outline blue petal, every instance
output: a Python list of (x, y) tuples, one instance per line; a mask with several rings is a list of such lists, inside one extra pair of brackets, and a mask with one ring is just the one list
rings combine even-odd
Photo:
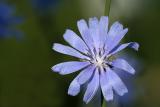
[(98, 52), (100, 45), (101, 41), (100, 40), (100, 36), (99, 32), (100, 34), (99, 29), (99, 23), (97, 18), (95, 16), (94, 18), (90, 18), (89, 21), (89, 28), (91, 36), (91, 37), (93, 40), (94, 46)]
[(86, 45), (82, 39), (76, 34), (72, 31), (70, 30), (66, 30), (65, 34), (63, 36), (66, 41), (73, 47), (78, 50), (82, 52), (87, 53), (87, 49), (88, 49)]
[(133, 67), (128, 64), (128, 62), (123, 59), (117, 59), (112, 62), (112, 66), (114, 66), (115, 67), (123, 70), (126, 71), (131, 74), (135, 74), (135, 71)]
[(96, 93), (99, 87), (99, 73), (97, 68), (95, 72), (95, 73), (92, 79), (89, 84), (88, 83), (87, 89), (84, 96), (83, 101), (87, 103), (89, 103), (92, 99)]
[(91, 63), (87, 62), (81, 62), (75, 61), (71, 61), (69, 62), (64, 62), (56, 65), (52, 67), (52, 69), (54, 72), (58, 72), (63, 75), (72, 73), (77, 71), (89, 65)]
[(110, 83), (115, 91), (116, 91), (118, 95), (123, 96), (126, 92), (127, 94), (128, 90), (124, 83), (122, 81), (116, 73), (109, 68), (109, 70), (108, 68), (106, 72), (108, 72), (109, 79)]
[(93, 50), (94, 46), (93, 37), (92, 39), (90, 30), (86, 30), (84, 33), (85, 37), (84, 35), (85, 39), (85, 41), (87, 45), (89, 48), (89, 49)]
[(78, 21), (77, 24), (79, 31), (80, 32), (82, 37), (84, 36), (83, 32), (87, 30), (88, 30), (88, 28), (87, 24), (85, 20), (82, 19)]
[(112, 86), (109, 80), (109, 77), (108, 72), (101, 71), (100, 80), (101, 87), (103, 95), (106, 101), (110, 101), (113, 100), (113, 91)]
[(71, 83), (68, 90), (68, 94), (72, 96), (76, 96), (80, 91), (80, 85), (77, 81), (78, 75)]
[(131, 43), (127, 43), (120, 45), (114, 49), (109, 53), (112, 54), (110, 55), (115, 54), (120, 51), (128, 47), (132, 48), (137, 51), (138, 51), (139, 45), (138, 43), (134, 42), (129, 42)]
[(127, 28), (123, 30), (123, 26), (118, 22), (115, 22), (111, 27), (106, 40), (106, 49), (109, 51), (113, 49), (114, 47), (118, 45), (118, 44), (128, 31), (128, 29)]
[(106, 37), (107, 37), (108, 29), (109, 21), (107, 16), (102, 16), (100, 19), (99, 26), (99, 28), (100, 32), (99, 30), (100, 35), (98, 36), (100, 36), (100, 40), (101, 42), (100, 46), (102, 49), (105, 43)]
[(74, 49), (68, 46), (63, 45), (61, 44), (56, 43), (53, 45), (53, 49), (58, 52), (64, 54), (76, 57), (83, 59), (88, 59), (88, 57), (84, 55), (83, 55)]
[(81, 72), (77, 80), (80, 85), (81, 83), (81, 85), (87, 82), (91, 77), (95, 69), (95, 66), (92, 65), (88, 67), (82, 71)]
[(117, 34), (123, 30), (123, 25), (121, 24), (117, 21), (118, 22), (113, 23), (113, 24), (110, 29), (108, 33), (108, 37), (111, 39), (114, 39), (117, 35)]
[(77, 24), (79, 31), (80, 32), (83, 39), (89, 48), (92, 48), (93, 46), (93, 41), (90, 33), (87, 25), (86, 21), (82, 19), (83, 20), (78, 21)]
[(89, 18), (89, 29), (92, 28), (97, 28), (99, 25), (98, 19), (95, 17), (93, 18)]
[(119, 45), (118, 44), (124, 36), (125, 36), (128, 31), (127, 27), (126, 29), (125, 29), (118, 34), (117, 35), (113, 40), (110, 46), (111, 46), (110, 49), (111, 51), (115, 46)]
[(113, 24), (110, 28), (108, 34), (106, 38), (106, 44), (105, 44), (107, 49), (108, 49), (111, 42), (116, 36), (119, 32), (123, 30), (123, 26), (118, 22), (117, 22), (113, 23)]

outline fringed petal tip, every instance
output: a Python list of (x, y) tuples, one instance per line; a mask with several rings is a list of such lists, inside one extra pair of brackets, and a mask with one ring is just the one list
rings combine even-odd
[(109, 19), (108, 16), (101, 16), (100, 19), (103, 19), (108, 20)]
[(86, 103), (84, 104), (88, 104), (90, 102), (84, 99), (82, 100)]
[(60, 43), (53, 43), (52, 49), (56, 51), (56, 46)]
[(80, 85), (75, 78), (71, 83), (68, 90), (68, 95), (73, 96), (75, 96), (79, 94), (80, 90)]
[(57, 66), (53, 66), (52, 68), (51, 66), (51, 70), (54, 72), (59, 72), (56, 67)]
[(128, 89), (127, 88), (123, 91), (124, 92), (118, 95), (123, 96), (128, 93)]
[(133, 45), (131, 46), (134, 50), (138, 51), (139, 49), (139, 44), (137, 42), (133, 42), (133, 43), (129, 45)]
[(82, 24), (84, 24), (85, 23), (86, 25), (86, 21), (83, 19), (81, 19), (77, 21), (77, 25)]
[(77, 21), (77, 25), (80, 33), (82, 34), (80, 35), (83, 35), (83, 31), (87, 30), (88, 28), (88, 26), (85, 20), (83, 19), (79, 19), (81, 20)]

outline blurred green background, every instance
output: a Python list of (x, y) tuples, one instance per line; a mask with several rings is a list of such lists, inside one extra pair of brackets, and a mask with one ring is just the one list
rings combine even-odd
[[(8, 0), (8, 4), (16, 6), (16, 16), (24, 16), (24, 23), (17, 27), (22, 30), (20, 31), (24, 32), (24, 36), (22, 40), (18, 40), (15, 38), (4, 39), (0, 39), (0, 107), (92, 107), (92, 104), (86, 105), (82, 102), (83, 96), (83, 92), (79, 95), (75, 97), (67, 96), (67, 90), (70, 83), (77, 73), (69, 75), (63, 76), (60, 75), (51, 71), (51, 67), (57, 63), (65, 61), (72, 59), (73, 58), (54, 52), (52, 49), (52, 44), (56, 42), (63, 43), (65, 44), (62, 36), (66, 28), (73, 29), (77, 34), (78, 32), (76, 24), (77, 20), (82, 19), (88, 20), (88, 18), (96, 16), (99, 17), (104, 15), (104, 0), (57, 0), (56, 5), (52, 5), (53, 7), (43, 12), (32, 6), (32, 0)], [(129, 31), (124, 41), (137, 41), (140, 45), (139, 52), (132, 52), (137, 59), (142, 63), (137, 66), (142, 69), (138, 71), (136, 76), (134, 78), (136, 94), (134, 100), (130, 105), (124, 105), (119, 107), (160, 107), (160, 45), (160, 0), (112, 0), (111, 10), (110, 15), (110, 24), (115, 21), (120, 21), (124, 26), (129, 28)], [(109, 104), (113, 107), (118, 107), (118, 104)]]

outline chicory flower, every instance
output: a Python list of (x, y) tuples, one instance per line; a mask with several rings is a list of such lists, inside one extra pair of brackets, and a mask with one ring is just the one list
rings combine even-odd
[(82, 19), (77, 22), (77, 24), (81, 37), (71, 30), (67, 29), (63, 36), (66, 42), (67, 42), (72, 46), (67, 46), (57, 43), (53, 44), (53, 49), (58, 52), (64, 54), (79, 58), (81, 60), (77, 61), (74, 61), (64, 62), (56, 65), (52, 67), (53, 72), (58, 72), (59, 74), (64, 75), (72, 73), (77, 71), (81, 71), (80, 73), (71, 83), (68, 90), (68, 94), (73, 96), (77, 95), (80, 91), (80, 87), (84, 84), (87, 84), (87, 88), (83, 99), (86, 103), (90, 102), (95, 95), (98, 89), (100, 88), (106, 101), (110, 101), (113, 100), (114, 92), (115, 91), (118, 95), (122, 96), (129, 91), (128, 90), (126, 86), (117, 74), (114, 68), (123, 70), (131, 74), (132, 74), (136, 73), (133, 67), (129, 65), (127, 61), (121, 58), (116, 58), (115, 55), (117, 53), (128, 47), (135, 49), (133, 50), (138, 50), (139, 46), (139, 44), (135, 42), (131, 42), (122, 44), (119, 44), (121, 40), (125, 35), (128, 31), (128, 29), (127, 28), (123, 28), (123, 25), (118, 22), (115, 22), (109, 29), (108, 25), (109, 25), (108, 17), (107, 16), (103, 16), (100, 18), (100, 22), (97, 18), (90, 18), (89, 20), (89, 24), (87, 25), (86, 21)]

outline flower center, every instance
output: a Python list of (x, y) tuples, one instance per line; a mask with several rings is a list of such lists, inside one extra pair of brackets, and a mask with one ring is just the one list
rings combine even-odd
[(104, 65), (104, 60), (100, 57), (97, 55), (94, 60), (94, 62), (93, 62), (96, 66), (101, 67)]
[(112, 55), (105, 55), (104, 51), (105, 53), (104, 49), (99, 49), (99, 52), (96, 52), (96, 50), (93, 50), (93, 52), (89, 52), (88, 51), (87, 56), (91, 58), (89, 60), (85, 59), (87, 60), (81, 60), (84, 61), (88, 61), (96, 66), (96, 67), (101, 68), (105, 68), (110, 66), (112, 65), (110, 65), (112, 61), (116, 59), (116, 57)]

